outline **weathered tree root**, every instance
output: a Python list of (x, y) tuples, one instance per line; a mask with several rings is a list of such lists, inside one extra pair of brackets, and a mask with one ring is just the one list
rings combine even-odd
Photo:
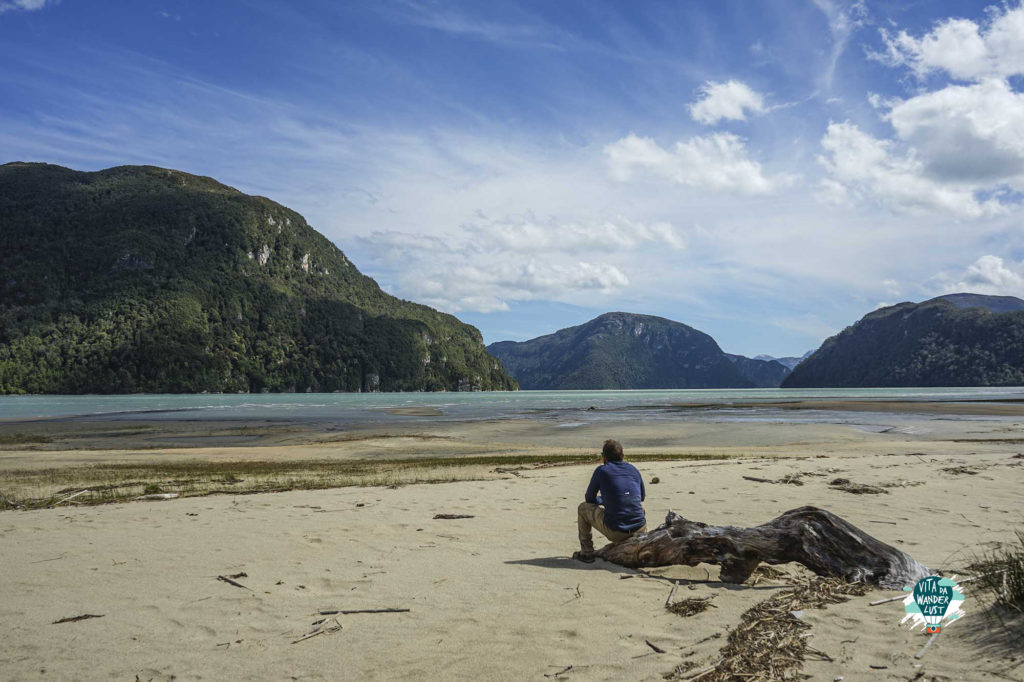
[(905, 553), (872, 537), (841, 518), (825, 510), (807, 506), (788, 511), (767, 523), (751, 528), (716, 526), (689, 520), (672, 511), (667, 514), (665, 523), (654, 530), (602, 548), (597, 555), (612, 563), (632, 568), (705, 563), (720, 565), (722, 582), (745, 583), (759, 563), (776, 564), (798, 562), (819, 575), (896, 589), (915, 583), (933, 572)]

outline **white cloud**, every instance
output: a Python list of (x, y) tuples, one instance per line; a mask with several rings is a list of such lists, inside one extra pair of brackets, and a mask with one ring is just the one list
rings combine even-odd
[(1024, 95), (1012, 91), (1007, 83), (1000, 79), (989, 79), (969, 86), (951, 86), (892, 104), (887, 118), (892, 124), (900, 138), (914, 146), (928, 174), (937, 179), (985, 184), (1008, 183), (1019, 188), (1024, 187)]
[(939, 278), (947, 280), (943, 287), (944, 293), (974, 293), (992, 295), (1003, 295), (1024, 296), (1024, 263), (1016, 263), (1006, 264), (1002, 258), (992, 255), (983, 255), (958, 275), (951, 277), (947, 276)]
[(483, 262), (479, 260), (447, 259), (441, 262), (427, 263), (422, 258), (417, 262), (412, 262), (399, 273), (397, 283), (400, 293), (410, 288), (417, 293), (417, 300), (449, 312), (465, 311), (489, 312), (509, 310), (508, 301), (553, 300), (576, 300), (581, 294), (592, 302), (597, 294), (606, 296), (619, 293), (629, 285), (629, 278), (614, 265), (581, 261), (563, 264), (532, 258), (524, 262), (493, 260)]
[(755, 114), (764, 112), (765, 108), (762, 96), (740, 81), (730, 80), (722, 83), (709, 81), (700, 88), (701, 98), (689, 107), (693, 120), (707, 124), (714, 124), (722, 119), (737, 120), (745, 120), (747, 113)]
[(49, 4), (56, 4), (56, 0), (0, 0), (0, 14), (13, 10), (19, 10), (32, 11), (39, 10)]
[(773, 326), (798, 332), (808, 336), (815, 337), (821, 341), (837, 333), (839, 330), (829, 323), (822, 320), (818, 315), (811, 313), (800, 315), (775, 319), (770, 322)]
[[(970, 84), (950, 84), (903, 99), (869, 95), (869, 101), (894, 128), (896, 139), (892, 142), (877, 141), (851, 126), (831, 128), (825, 139), (831, 143), (831, 160), (825, 166), (850, 197), (877, 201), (899, 210), (915, 209), (948, 212), (960, 217), (977, 218), (1005, 212), (1017, 204), (1010, 191), (1024, 189), (1024, 95), (1014, 91), (1007, 78), (1024, 73), (1024, 5), (987, 8), (987, 21), (980, 24), (968, 19), (950, 18), (937, 23), (932, 30), (917, 38), (904, 31), (894, 35), (882, 30), (887, 53), (869, 55), (892, 66), (905, 66), (922, 78), (938, 71)], [(821, 195), (834, 203), (842, 192), (834, 186)]]
[(793, 178), (785, 175), (766, 176), (758, 162), (748, 158), (745, 142), (734, 134), (716, 133), (677, 142), (671, 150), (664, 149), (651, 139), (631, 134), (605, 147), (604, 152), (609, 175), (614, 181), (627, 182), (637, 179), (637, 175), (646, 175), (673, 183), (701, 189), (732, 191), (753, 194), (766, 194), (792, 183)]
[(542, 253), (556, 251), (565, 254), (578, 254), (582, 252), (611, 251), (636, 248), (643, 243), (660, 244), (675, 249), (685, 248), (685, 238), (668, 222), (658, 222), (648, 224), (630, 220), (622, 216), (588, 222), (559, 221), (552, 218), (541, 220), (531, 216), (506, 218), (502, 220), (486, 220), (466, 225), (465, 229), (473, 235), (473, 242), (479, 249), (523, 254)]
[(992, 77), (1005, 77), (1024, 74), (1024, 6), (1019, 4), (1015, 7), (995, 6), (988, 8), (989, 21), (981, 25), (969, 19), (950, 18), (937, 24), (932, 30), (918, 38), (902, 31), (894, 35), (883, 29), (881, 33), (886, 46), (886, 53), (874, 57), (893, 66), (906, 66), (921, 78), (937, 71), (945, 71), (955, 79), (972, 81)]
[(664, 222), (644, 223), (617, 216), (608, 219), (572, 222), (553, 219), (540, 220), (531, 216), (490, 220), (485, 217), (464, 226), (455, 234), (432, 236), (395, 231), (378, 231), (360, 240), (360, 245), (376, 264), (393, 273), (393, 292), (454, 312), (465, 310), (484, 312), (507, 310), (509, 302), (543, 299), (593, 302), (595, 295), (608, 296), (622, 292), (629, 286), (630, 280), (617, 265), (602, 261), (612, 252), (617, 256), (644, 248), (679, 250), (685, 248), (685, 239), (672, 225)]
[(876, 202), (898, 212), (941, 212), (964, 218), (979, 218), (1001, 214), (1007, 209), (994, 199), (980, 200), (975, 193), (975, 187), (968, 184), (938, 181), (928, 176), (924, 164), (914, 153), (899, 154), (895, 151), (893, 142), (876, 138), (848, 122), (830, 124), (821, 142), (825, 154), (818, 158), (831, 177), (823, 180), (823, 198), (837, 203), (841, 200), (851, 201)]

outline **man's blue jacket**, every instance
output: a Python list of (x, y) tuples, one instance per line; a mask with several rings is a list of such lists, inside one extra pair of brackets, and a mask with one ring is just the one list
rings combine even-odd
[(641, 504), (645, 498), (645, 488), (640, 472), (630, 463), (623, 461), (610, 461), (595, 469), (585, 495), (585, 502), (601, 504), (605, 507), (604, 522), (608, 528), (622, 532), (630, 532), (644, 526), (646, 522)]

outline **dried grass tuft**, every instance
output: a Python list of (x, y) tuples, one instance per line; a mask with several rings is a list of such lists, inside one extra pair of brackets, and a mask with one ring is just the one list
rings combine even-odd
[(760, 581), (771, 580), (776, 581), (790, 578), (788, 574), (767, 564), (759, 564), (751, 574), (747, 581), (750, 585), (757, 585)]
[(711, 608), (716, 608), (711, 602), (715, 596), (699, 598), (686, 598), (666, 605), (667, 610), (677, 615), (684, 617), (690, 617), (706, 611)]
[(828, 484), (833, 489), (854, 494), (888, 494), (889, 492), (886, 488), (853, 482), (845, 478), (836, 478)]
[(977, 475), (982, 469), (978, 467), (962, 466), (956, 466), (954, 467), (950, 467), (942, 468), (941, 471), (954, 475)]

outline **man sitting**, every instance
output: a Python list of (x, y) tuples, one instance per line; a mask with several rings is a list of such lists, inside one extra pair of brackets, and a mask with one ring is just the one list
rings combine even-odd
[(635, 534), (648, 531), (642, 502), (645, 498), (645, 490), (641, 474), (632, 464), (625, 462), (621, 444), (614, 440), (606, 440), (602, 452), (602, 465), (595, 469), (585, 495), (585, 501), (578, 506), (578, 525), (581, 550), (573, 554), (573, 558), (588, 563), (593, 562), (595, 557), (591, 529), (595, 528), (614, 543), (623, 541)]

